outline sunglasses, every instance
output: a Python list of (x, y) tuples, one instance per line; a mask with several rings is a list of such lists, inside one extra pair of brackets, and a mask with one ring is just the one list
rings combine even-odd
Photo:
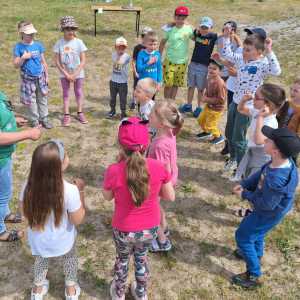
[(12, 104), (10, 100), (3, 100), (4, 103), (6, 107), (9, 111), (10, 111), (14, 110), (12, 108)]

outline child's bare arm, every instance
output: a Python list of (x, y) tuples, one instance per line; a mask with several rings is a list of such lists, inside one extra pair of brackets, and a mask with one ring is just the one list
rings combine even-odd
[(42, 52), (41, 54), (41, 60), (42, 64), (45, 68), (45, 75), (46, 85), (48, 86), (50, 82), (49, 83), (48, 69), (47, 64), (45, 60), (44, 54)]
[(266, 117), (270, 114), (270, 110), (269, 107), (264, 107), (257, 116), (257, 122), (254, 134), (254, 142), (256, 145), (260, 145), (264, 144), (264, 142), (266, 138), (267, 137), (262, 134), (261, 130), (264, 124), (263, 125), (263, 121), (264, 117)]
[(162, 55), (164, 48), (164, 47), (168, 40), (166, 39), (162, 39), (159, 46), (159, 52), (161, 56), (162, 56)]
[(187, 21), (185, 21), (185, 24), (191, 27), (194, 32), (195, 28), (195, 27)]
[(238, 35), (234, 34), (234, 38), (237, 43), (238, 47), (239, 47), (243, 46), (243, 42), (242, 41), (239, 37)]
[(239, 113), (249, 116), (251, 116), (250, 113), (250, 108), (246, 106), (246, 102), (249, 101), (253, 100), (253, 95), (250, 93), (246, 93), (243, 98), (242, 98), (238, 104), (237, 109)]
[(224, 36), (224, 33), (222, 32), (218, 33), (217, 34), (217, 38), (220, 38)]
[(220, 54), (217, 52), (215, 52), (211, 54), (211, 58), (220, 63), (224, 66), (227, 67), (231, 67), (235, 65), (231, 62), (223, 58), (221, 58)]

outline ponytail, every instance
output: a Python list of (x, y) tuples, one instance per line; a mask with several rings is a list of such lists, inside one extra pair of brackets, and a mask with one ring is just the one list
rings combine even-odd
[(284, 125), (286, 118), (286, 117), (288, 113), (289, 106), (289, 102), (287, 101), (285, 101), (282, 106), (279, 110), (276, 115), (276, 118), (278, 122), (278, 128), (282, 128)]
[(175, 136), (179, 134), (184, 122), (184, 119), (181, 114), (178, 110), (178, 108), (174, 101), (171, 99), (167, 99), (163, 100), (160, 100), (156, 101), (154, 107), (156, 114), (158, 117), (165, 125), (173, 130), (173, 135)]
[(144, 158), (145, 151), (138, 151), (128, 148), (119, 142), (120, 145), (125, 154), (128, 158), (126, 165), (126, 182), (133, 201), (136, 207), (141, 207), (144, 201), (149, 197), (150, 188), (149, 179), (150, 181), (150, 176), (146, 162)]

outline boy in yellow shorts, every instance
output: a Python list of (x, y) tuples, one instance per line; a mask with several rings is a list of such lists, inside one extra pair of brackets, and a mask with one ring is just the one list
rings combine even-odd
[(196, 136), (199, 138), (213, 137), (214, 138), (208, 142), (211, 144), (218, 144), (225, 141), (217, 128), (217, 125), (224, 110), (226, 106), (227, 91), (225, 83), (220, 75), (225, 67), (219, 63), (211, 58), (209, 62), (208, 73), (209, 76), (206, 82), (206, 88), (202, 100), (205, 104), (201, 113), (198, 117), (198, 123), (204, 131)]
[(188, 14), (188, 10), (186, 7), (180, 6), (175, 11), (174, 17), (175, 25), (170, 31), (165, 31), (159, 47), (159, 51), (162, 57), (163, 50), (166, 43), (168, 42), (168, 45), (164, 62), (163, 63), (163, 77), (164, 93), (164, 97), (167, 98), (175, 99), (178, 91), (178, 87), (184, 86), (184, 77), (187, 65), (188, 55), (189, 39), (193, 39), (194, 35), (193, 30), (191, 26), (187, 25), (186, 21)]

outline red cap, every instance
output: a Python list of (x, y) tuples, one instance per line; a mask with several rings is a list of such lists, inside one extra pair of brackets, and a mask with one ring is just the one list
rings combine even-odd
[(181, 6), (177, 8), (176, 7), (175, 14), (176, 15), (190, 16), (188, 14), (188, 9), (186, 7), (182, 6)]
[[(142, 121), (134, 116), (133, 116), (123, 121), (119, 128), (118, 137), (119, 141), (125, 146), (131, 149), (138, 151), (143, 151), (147, 149), (148, 148), (149, 140), (149, 136), (148, 125), (147, 127), (148, 120), (146, 120)], [(142, 145), (140, 146), (135, 146), (137, 145)]]

